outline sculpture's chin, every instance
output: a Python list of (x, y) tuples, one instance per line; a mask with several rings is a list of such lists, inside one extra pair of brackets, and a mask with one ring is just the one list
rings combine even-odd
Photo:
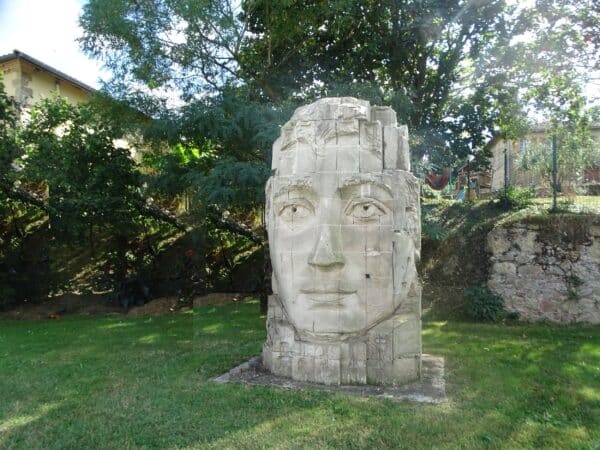
[(370, 325), (367, 319), (365, 304), (356, 292), (348, 293), (300, 293), (294, 297), (294, 301), (281, 300), (288, 314), (289, 319), (294, 326), (297, 332), (303, 335), (305, 339), (330, 340), (343, 340), (364, 332)]

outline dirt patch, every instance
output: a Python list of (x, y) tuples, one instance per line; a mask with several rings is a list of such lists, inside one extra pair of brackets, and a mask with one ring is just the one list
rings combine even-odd
[(176, 297), (161, 297), (152, 300), (141, 306), (131, 308), (127, 314), (133, 316), (159, 316), (190, 308), (183, 303)]
[(254, 297), (246, 293), (212, 293), (207, 295), (199, 297), (194, 298), (193, 303), (194, 307), (209, 306), (221, 306), (237, 302), (243, 301)]
[(107, 296), (102, 294), (89, 294), (83, 295), (72, 293), (68, 293), (60, 296), (53, 297), (43, 302), (34, 304), (24, 303), (11, 310), (0, 313), (0, 319), (21, 320), (58, 319), (66, 315), (101, 315), (115, 313), (124, 313), (123, 309), (119, 306), (110, 303)]
[[(111, 302), (108, 295), (98, 294), (83, 295), (72, 293), (51, 298), (41, 303), (33, 304), (25, 303), (11, 310), (0, 313), (0, 320), (34, 320), (57, 319), (71, 315), (101, 315), (114, 314), (136, 316), (158, 316), (168, 314), (188, 308), (190, 304), (181, 302), (178, 297), (162, 297), (151, 300), (142, 306), (134, 307), (127, 311), (122, 307)], [(234, 301), (230, 295), (228, 304)], [(224, 298), (221, 304), (226, 304)]]

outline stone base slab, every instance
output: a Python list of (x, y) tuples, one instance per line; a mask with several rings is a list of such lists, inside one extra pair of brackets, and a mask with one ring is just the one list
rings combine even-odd
[(426, 354), (422, 354), (422, 375), (419, 381), (396, 387), (365, 385), (323, 385), (315, 383), (296, 381), (285, 377), (274, 375), (265, 370), (262, 364), (261, 356), (256, 356), (226, 373), (212, 380), (218, 383), (238, 383), (261, 386), (269, 386), (291, 390), (312, 389), (335, 393), (344, 393), (356, 396), (386, 398), (399, 401), (405, 400), (417, 402), (438, 404), (446, 401), (444, 366), (444, 358)]

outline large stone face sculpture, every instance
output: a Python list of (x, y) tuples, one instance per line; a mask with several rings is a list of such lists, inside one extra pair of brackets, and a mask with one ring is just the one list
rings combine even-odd
[(273, 295), (269, 298), (268, 337), (263, 349), (263, 363), (272, 373), (298, 380), (329, 384), (402, 384), (419, 378), (421, 365), (420, 286), (416, 269), (420, 248), (420, 222), (419, 189), (417, 179), (410, 173), (407, 127), (397, 127), (395, 113), (391, 108), (372, 106), (367, 102), (351, 98), (326, 98), (296, 110), (273, 147), (272, 174), (266, 188), (267, 205), (266, 209), (271, 261), (273, 268)]

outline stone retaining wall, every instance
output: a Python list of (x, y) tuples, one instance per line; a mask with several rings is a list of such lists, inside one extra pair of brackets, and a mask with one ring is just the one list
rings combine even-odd
[(558, 215), (534, 220), (528, 219), (496, 227), (488, 236), (487, 246), (492, 262), (488, 287), (502, 296), (508, 311), (518, 313), (520, 319), (528, 321), (549, 321), (559, 323), (600, 323), (600, 217), (564, 216)]

